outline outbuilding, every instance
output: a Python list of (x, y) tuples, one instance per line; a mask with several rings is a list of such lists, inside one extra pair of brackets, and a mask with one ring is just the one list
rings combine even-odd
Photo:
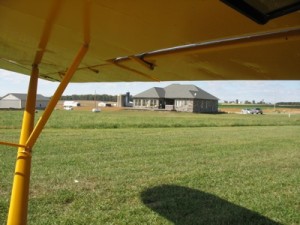
[(153, 109), (168, 110), (199, 113), (214, 113), (218, 112), (218, 99), (214, 96), (194, 85), (189, 85), (173, 84), (164, 88), (156, 87), (151, 88), (134, 96), (133, 97), (133, 104), (134, 108), (139, 109)]
[(80, 106), (80, 103), (75, 101), (64, 101), (63, 106), (66, 107), (76, 107)]
[[(28, 94), (16, 93), (9, 93), (1, 98), (0, 101), (0, 109), (24, 109), (26, 105), (27, 95)], [(42, 109), (46, 108), (47, 104), (48, 104), (50, 99), (49, 98), (39, 94), (37, 94), (36, 101), (36, 108), (38, 109)]]

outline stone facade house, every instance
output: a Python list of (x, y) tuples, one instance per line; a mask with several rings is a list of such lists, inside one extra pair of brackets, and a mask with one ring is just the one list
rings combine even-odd
[(134, 96), (133, 97), (133, 108), (138, 109), (169, 110), (186, 112), (203, 113), (214, 113), (218, 112), (218, 98), (208, 93), (194, 85), (189, 85), (173, 84), (164, 88), (154, 87), (149, 89)]

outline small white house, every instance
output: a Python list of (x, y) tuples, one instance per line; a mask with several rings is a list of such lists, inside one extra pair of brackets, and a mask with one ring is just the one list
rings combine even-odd
[[(5, 109), (22, 109), (26, 107), (27, 94), (13, 93), (9, 93), (1, 98), (0, 101), (0, 108)], [(38, 94), (36, 98), (36, 108), (38, 109), (42, 109), (46, 108), (47, 104), (48, 104), (50, 99), (48, 97), (44, 97), (43, 95)]]

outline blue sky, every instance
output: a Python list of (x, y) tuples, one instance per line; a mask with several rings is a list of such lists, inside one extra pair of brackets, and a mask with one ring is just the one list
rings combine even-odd
[[(128, 91), (133, 95), (152, 87), (163, 87), (173, 83), (186, 84), (193, 84), (219, 98), (221, 103), (225, 100), (230, 101), (234, 101), (237, 99), (241, 101), (249, 100), (250, 101), (255, 100), (256, 102), (263, 100), (266, 102), (271, 103), (283, 101), (295, 101), (300, 102), (300, 81), (184, 81), (186, 82), (178, 81), (171, 82), (121, 82), (85, 83), (71, 83), (64, 92), (64, 95), (81, 94), (105, 94), (114, 95), (123, 94)], [(29, 81), (29, 76), (19, 74), (0, 69), (0, 98), (8, 93), (26, 93)], [(52, 82), (39, 79), (39, 84), (38, 93), (47, 96), (52, 96), (58, 84), (57, 82)]]

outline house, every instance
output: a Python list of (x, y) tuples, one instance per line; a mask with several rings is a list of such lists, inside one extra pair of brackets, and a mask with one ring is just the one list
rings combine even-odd
[[(27, 94), (13, 93), (9, 93), (1, 98), (0, 101), (0, 109), (22, 109), (26, 107)], [(39, 109), (45, 109), (50, 99), (42, 95), (38, 94), (36, 98), (36, 108)]]
[(189, 85), (173, 84), (164, 88), (156, 87), (151, 88), (143, 92), (133, 96), (133, 107), (137, 109), (155, 109), (181, 111), (185, 112), (204, 113), (214, 113), (218, 112), (218, 98), (206, 92), (198, 87), (194, 85)]

